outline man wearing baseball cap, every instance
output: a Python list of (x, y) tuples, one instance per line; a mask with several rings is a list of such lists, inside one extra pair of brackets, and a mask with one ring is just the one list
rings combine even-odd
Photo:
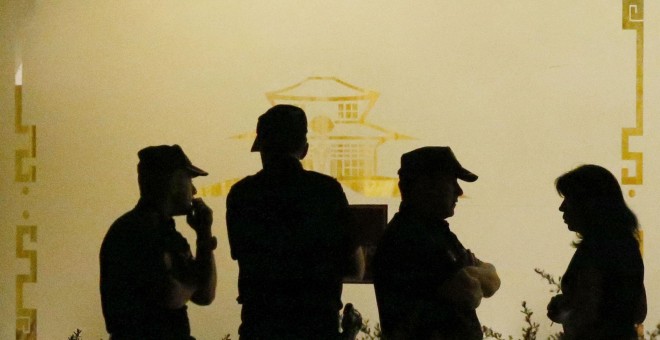
[[(192, 198), (197, 193), (191, 178), (209, 175), (205, 171), (193, 165), (178, 144), (145, 147), (138, 152), (138, 182), (140, 190), (140, 199), (135, 208), (122, 216), (113, 223), (104, 238), (100, 253), (100, 287), (103, 312), (107, 330), (112, 340), (133, 339), (157, 339), (186, 340), (194, 339), (191, 335), (186, 303), (190, 301), (199, 305), (208, 305), (215, 299), (216, 271), (213, 251), (218, 243), (211, 230), (213, 218), (211, 209), (199, 198)], [(188, 224), (196, 232), (196, 256), (192, 256), (191, 249), (187, 241), (175, 228), (173, 216), (186, 215)]]
[(237, 260), (239, 268), (238, 288), (239, 292), (238, 302), (242, 305), (240, 339), (339, 339), (339, 312), (341, 308), (342, 278), (347, 277), (362, 277), (364, 269), (361, 252), (352, 236), (348, 220), (348, 202), (340, 184), (333, 178), (316, 172), (303, 169), (301, 162), (307, 152), (307, 120), (304, 110), (291, 105), (276, 105), (258, 118), (257, 136), (252, 147), (252, 152), (260, 152), (263, 169), (254, 175), (246, 177), (232, 187), (227, 198), (227, 226), (232, 259)]
[(481, 261), (470, 250), (466, 250), (451, 230), (446, 219), (453, 216), (458, 199), (463, 193), (458, 181), (473, 182), (479, 178), (460, 164), (449, 147), (423, 147), (402, 155), (399, 173), (399, 183), (402, 199), (399, 211), (390, 222), (377, 248), (374, 263), (374, 282), (382, 330), (384, 339), (438, 339), (473, 340), (484, 338), (476, 312), (482, 298), (491, 296), (499, 289), (500, 282), (494, 266)]

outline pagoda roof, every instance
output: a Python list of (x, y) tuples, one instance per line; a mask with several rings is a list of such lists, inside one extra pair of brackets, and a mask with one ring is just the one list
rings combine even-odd
[(379, 95), (377, 91), (363, 89), (334, 77), (322, 77), (314, 76), (306, 79), (298, 83), (282, 89), (266, 93), (266, 95), (273, 105), (278, 101), (282, 100), (299, 101), (344, 101), (367, 100), (375, 102)]
[(382, 141), (389, 140), (406, 140), (413, 139), (412, 137), (389, 130), (374, 124), (362, 122), (337, 122), (330, 131), (323, 133), (319, 133), (312, 128), (310, 130), (309, 137), (313, 138), (319, 136), (326, 136), (332, 139), (347, 139), (381, 139)]

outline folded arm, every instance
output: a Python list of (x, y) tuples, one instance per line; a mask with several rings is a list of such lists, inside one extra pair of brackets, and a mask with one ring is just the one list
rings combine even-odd
[(478, 280), (484, 297), (488, 298), (494, 295), (500, 287), (501, 282), (495, 268), (492, 264), (479, 261), (476, 265), (472, 266), (465, 267), (466, 272), (472, 277)]
[(457, 272), (450, 278), (445, 281), (438, 289), (439, 297), (444, 300), (448, 301), (460, 308), (469, 309), (476, 309), (479, 305), (484, 295), (479, 280), (471, 276), (465, 267)]

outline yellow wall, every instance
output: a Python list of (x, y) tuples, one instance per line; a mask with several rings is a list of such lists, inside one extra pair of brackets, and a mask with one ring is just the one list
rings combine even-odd
[[(622, 29), (622, 2), (584, 1), (381, 1), (88, 1), (67, 0), (54, 2), (0, 1), (0, 108), (0, 212), (0, 339), (11, 339), (16, 330), (16, 299), (21, 294), (25, 308), (36, 309), (39, 338), (61, 339), (80, 327), (86, 339), (105, 337), (98, 290), (98, 252), (104, 233), (115, 218), (133, 206), (138, 196), (135, 170), (137, 149), (154, 144), (181, 144), (193, 161), (212, 174), (195, 182), (198, 187), (206, 187), (258, 171), (258, 155), (249, 153), (250, 140), (230, 138), (254, 130), (257, 117), (271, 105), (265, 95), (313, 76), (335, 77), (381, 95), (367, 118), (371, 123), (415, 138), (388, 142), (378, 148), (378, 175), (395, 178), (401, 153), (423, 145), (451, 145), (464, 165), (481, 176), (479, 182), (463, 185), (467, 197), (459, 202), (456, 216), (449, 221), (463, 242), (481, 258), (496, 264), (503, 282), (500, 292), (478, 309), (482, 322), (504, 333), (517, 334), (523, 322), (519, 303), (526, 299), (542, 326), (541, 336), (557, 330), (544, 317), (549, 289), (532, 270), (537, 266), (560, 276), (572, 255), (571, 239), (557, 210), (560, 200), (553, 189), (554, 178), (582, 163), (600, 163), (621, 178), (621, 168), (629, 168), (635, 176), (635, 163), (622, 160), (622, 128), (636, 126), (636, 31)], [(657, 199), (660, 195), (660, 160), (657, 156), (660, 77), (658, 41), (660, 10), (653, 2), (644, 7), (644, 136), (630, 138), (630, 150), (644, 153), (643, 183), (624, 187), (637, 193), (627, 200), (644, 226), (649, 310), (647, 330), (660, 321), (660, 258)], [(200, 339), (216, 339), (228, 332), (236, 337), (240, 310), (235, 301), (237, 268), (228, 255), (222, 195), (205, 197), (216, 215), (215, 231), (222, 241), (216, 255), (220, 276), (218, 298), (211, 307), (190, 307), (193, 332)], [(30, 272), (29, 261), (16, 255), (18, 225), (36, 225), (36, 242), (25, 239), (25, 249), (36, 251), (37, 282), (24, 284), (22, 293), (16, 291), (16, 277)], [(21, 126), (36, 126), (36, 155), (32, 155), (30, 133), (18, 133), (15, 127), (14, 76), (19, 61), (23, 63), (23, 112)], [(378, 320), (372, 286), (347, 286), (343, 301), (352, 302), (373, 323)], [(390, 216), (397, 208), (397, 198), (368, 197), (345, 187), (350, 203), (390, 204)], [(17, 150), (29, 150), (22, 163), (26, 174), (34, 164), (36, 178), (16, 179)]]

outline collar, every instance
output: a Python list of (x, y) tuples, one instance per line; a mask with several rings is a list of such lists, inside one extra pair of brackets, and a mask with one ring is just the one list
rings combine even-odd
[(302, 164), (298, 159), (292, 156), (288, 155), (284, 155), (280, 156), (275, 156), (268, 159), (263, 165), (263, 169), (268, 172), (284, 172), (286, 173), (291, 172), (295, 172), (299, 171), (303, 169)]
[(148, 218), (151, 223), (156, 226), (162, 226), (164, 225), (168, 227), (173, 228), (175, 223), (173, 217), (165, 215), (158, 209), (154, 203), (147, 200), (141, 197), (134, 210), (144, 216)]
[(429, 217), (425, 217), (415, 212), (414, 209), (407, 205), (402, 202), (399, 209), (399, 214), (403, 217), (410, 220), (417, 222), (416, 224), (427, 226), (431, 228), (439, 228), (443, 232), (450, 232), (449, 224), (446, 220), (439, 218)]

